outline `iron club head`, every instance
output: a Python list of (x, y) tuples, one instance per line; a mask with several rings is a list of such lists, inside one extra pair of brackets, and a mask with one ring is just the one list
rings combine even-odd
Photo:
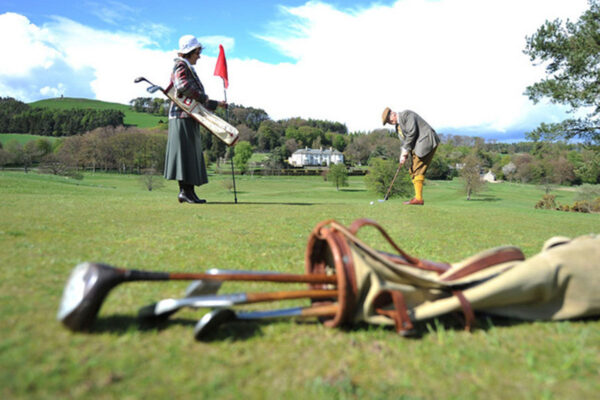
[(206, 314), (199, 320), (194, 329), (194, 336), (196, 340), (201, 341), (208, 338), (215, 333), (216, 329), (222, 324), (236, 319), (236, 314), (233, 310), (226, 308), (219, 309), (216, 309)]
[(145, 90), (150, 93), (154, 93), (160, 90), (161, 88), (161, 87), (156, 85), (152, 85)]

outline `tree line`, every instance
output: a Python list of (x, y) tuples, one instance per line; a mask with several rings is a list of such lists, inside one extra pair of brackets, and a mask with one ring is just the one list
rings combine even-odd
[(24, 167), (25, 172), (35, 164), (44, 172), (60, 175), (78, 175), (82, 170), (97, 171), (116, 171), (120, 173), (141, 173), (145, 170), (163, 171), (167, 137), (163, 132), (159, 132), (123, 126), (113, 127), (109, 126), (95, 129), (82, 135), (76, 135), (60, 139), (53, 142), (45, 138), (41, 138), (22, 144), (16, 141), (9, 141), (3, 148), (0, 144), (0, 168), (9, 165), (18, 165)]
[(31, 107), (24, 103), (9, 97), (0, 98), (0, 133), (17, 133), (32, 134), (44, 136), (70, 136), (93, 130), (99, 127), (123, 125), (124, 113), (118, 110), (106, 109), (84, 109), (80, 108), (66, 109), (55, 109)]

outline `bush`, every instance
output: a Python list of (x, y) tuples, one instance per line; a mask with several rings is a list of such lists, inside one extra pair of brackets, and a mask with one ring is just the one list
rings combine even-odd
[(327, 180), (331, 182), (335, 185), (338, 192), (340, 187), (348, 187), (348, 176), (346, 168), (344, 164), (332, 164), (327, 175)]
[(541, 200), (536, 203), (535, 208), (536, 209), (557, 209), (557, 206), (555, 200), (556, 196), (554, 195), (548, 194), (544, 194)]
[[(367, 189), (378, 194), (383, 195), (387, 193), (398, 167), (398, 164), (396, 160), (384, 160), (380, 158), (374, 158), (370, 161), (368, 173), (365, 176), (365, 182)], [(389, 197), (400, 196), (407, 196), (411, 194), (411, 180), (405, 168), (402, 168), (399, 173), (390, 192)]]

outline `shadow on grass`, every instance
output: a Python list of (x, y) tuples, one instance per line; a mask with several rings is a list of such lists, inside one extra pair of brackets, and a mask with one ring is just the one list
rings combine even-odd
[[(121, 315), (98, 318), (90, 334), (100, 334), (104, 333), (123, 334), (133, 331), (161, 331), (175, 325), (190, 327), (190, 336), (198, 321), (190, 319), (175, 318), (159, 321), (145, 321), (136, 317)], [(268, 320), (236, 320), (225, 322), (215, 327), (204, 336), (202, 342), (235, 341), (243, 341), (263, 335), (263, 328), (273, 323), (280, 323), (287, 320), (285, 318)], [(418, 340), (430, 335), (442, 335), (450, 331), (460, 332), (465, 330), (464, 321), (461, 313), (453, 313), (430, 320), (414, 322), (414, 330), (403, 338)], [(489, 331), (496, 327), (507, 327), (532, 324), (537, 321), (529, 321), (477, 313), (475, 323), (470, 332), (483, 331)], [(387, 331), (391, 334), (396, 334), (394, 326), (369, 325), (365, 323), (361, 323), (341, 329), (347, 332), (357, 332), (375, 330), (382, 330)], [(318, 321), (294, 319), (293, 323), (307, 325), (318, 324)], [(582, 322), (598, 320), (598, 316), (572, 320), (570, 322)], [(288, 320), (290, 324), (293, 320)]]
[(479, 194), (475, 196), (477, 197), (473, 197), (468, 201), (482, 201), (487, 202), (499, 201), (503, 200), (493, 195), (489, 195)]
[(342, 188), (338, 191), (347, 192), (364, 192), (368, 191), (366, 189), (362, 189), (346, 188)]
[[(89, 334), (98, 334), (109, 333), (119, 335), (134, 331), (146, 332), (153, 331), (161, 331), (175, 325), (185, 326), (190, 328), (190, 335), (193, 335), (193, 329), (199, 320), (180, 318), (174, 318), (159, 320), (144, 320), (134, 316), (124, 315), (115, 315), (107, 317), (99, 317), (94, 324)], [(266, 325), (269, 321), (231, 321), (215, 327), (213, 331), (207, 333), (203, 341), (211, 341), (232, 340), (236, 341), (249, 339), (253, 337), (262, 335), (262, 326)]]
[[(301, 206), (305, 206), (322, 205), (326, 203), (312, 203), (290, 202), (249, 202), (239, 201), (236, 203), (233, 201), (229, 202), (208, 202), (202, 206), (215, 205), (229, 205), (227, 204), (234, 205), (280, 205)], [(331, 202), (327, 204), (332, 204)]]

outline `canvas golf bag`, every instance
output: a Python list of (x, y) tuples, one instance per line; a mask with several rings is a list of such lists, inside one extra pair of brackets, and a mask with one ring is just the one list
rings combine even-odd
[[(483, 251), (457, 263), (433, 262), (412, 257), (399, 248), (380, 225), (369, 219), (358, 219), (348, 229), (332, 219), (317, 225), (310, 235), (305, 256), (306, 273), (326, 273), (337, 274), (337, 314), (324, 320), (324, 324), (331, 327), (346, 326), (362, 322), (371, 324), (394, 325), (399, 334), (408, 335), (414, 333), (414, 323), (456, 312), (463, 312), (466, 330), (470, 329), (475, 320), (475, 312), (527, 320), (560, 320), (600, 315), (600, 235), (583, 236), (573, 239), (558, 237), (547, 240), (540, 253), (527, 260), (519, 248), (511, 246), (498, 247)], [(395, 250), (396, 254), (375, 250), (357, 237), (358, 230), (366, 226), (376, 228)], [(318, 288), (324, 285), (311, 285)]]
[(234, 127), (211, 112), (204, 107), (197, 101), (193, 99), (185, 97), (178, 97), (176, 89), (172, 82), (168, 86), (164, 91), (164, 94), (179, 107), (228, 146), (233, 146), (239, 138), (239, 131)]

